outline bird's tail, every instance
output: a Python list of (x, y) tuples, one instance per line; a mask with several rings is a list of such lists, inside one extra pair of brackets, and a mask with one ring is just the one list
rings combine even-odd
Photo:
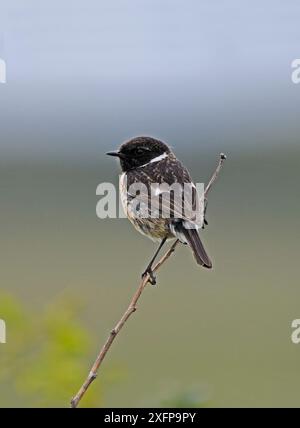
[(193, 228), (189, 229), (184, 227), (184, 226), (181, 222), (176, 224), (175, 228), (175, 235), (183, 242), (188, 244), (192, 250), (195, 258), (198, 264), (209, 269), (212, 268), (212, 263), (209, 257), (206, 252), (199, 235), (197, 229)]

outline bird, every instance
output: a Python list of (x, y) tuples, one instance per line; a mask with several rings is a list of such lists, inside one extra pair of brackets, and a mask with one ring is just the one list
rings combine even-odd
[[(194, 211), (198, 208), (199, 196), (196, 187), (187, 168), (179, 161), (169, 145), (158, 139), (147, 136), (138, 136), (124, 142), (118, 150), (106, 153), (107, 155), (119, 158), (122, 173), (119, 184), (120, 197), (123, 208), (129, 220), (140, 233), (160, 243), (158, 248), (142, 276), (149, 274), (150, 283), (155, 285), (156, 279), (152, 270), (154, 262), (165, 242), (175, 238), (179, 239), (182, 243), (189, 246), (197, 263), (207, 269), (212, 269), (212, 263), (199, 236), (199, 231), (206, 223), (205, 214), (200, 223), (196, 221)], [(187, 210), (182, 210), (181, 201), (177, 201), (171, 194), (170, 187), (174, 184), (188, 190), (189, 199), (184, 196), (184, 200), (187, 199)], [(138, 191), (131, 192), (134, 186), (139, 187)], [(168, 212), (166, 208), (166, 199), (168, 203)], [(163, 183), (167, 185), (164, 191)], [(169, 199), (164, 197), (169, 195)], [(165, 215), (167, 211), (169, 215)]]

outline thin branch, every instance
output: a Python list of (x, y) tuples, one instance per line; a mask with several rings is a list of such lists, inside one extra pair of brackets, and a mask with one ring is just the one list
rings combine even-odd
[[(150, 275), (148, 274), (142, 278), (138, 287), (127, 309), (119, 321), (111, 332), (105, 343), (101, 349), (92, 367), (88, 376), (78, 392), (71, 400), (71, 407), (76, 408), (92, 382), (96, 379), (98, 371), (102, 363), (114, 340), (129, 318), (137, 309), (137, 303), (142, 293), (150, 279)], [(219, 174), (226, 156), (221, 152), (219, 162), (216, 169), (204, 191), (204, 197), (206, 198), (208, 193)], [(168, 259), (175, 250), (180, 240), (176, 240), (169, 249), (156, 264), (153, 269), (155, 273)]]
[(209, 192), (212, 186), (218, 177), (219, 174), (223, 165), (223, 164), (227, 157), (226, 156), (223, 152), (222, 154), (221, 152), (218, 164), (215, 171), (212, 176), (210, 180), (205, 189), (204, 193), (204, 197), (207, 197), (207, 195)]
[[(146, 276), (142, 278), (138, 288), (133, 297), (127, 309), (119, 321), (111, 332), (109, 336), (96, 359), (88, 376), (86, 380), (75, 397), (71, 400), (71, 407), (75, 408), (78, 404), (81, 399), (92, 382), (96, 379), (98, 370), (101, 364), (113, 342), (115, 338), (131, 315), (131, 314), (135, 312), (137, 308), (136, 306), (139, 299), (150, 278), (149, 273)], [(171, 255), (175, 250), (176, 247), (179, 242), (177, 239), (170, 248), (154, 267), (153, 270), (155, 273), (162, 265)]]

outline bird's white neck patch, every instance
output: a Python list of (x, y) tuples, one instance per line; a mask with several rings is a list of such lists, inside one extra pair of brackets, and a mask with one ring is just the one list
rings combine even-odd
[(145, 164), (140, 166), (140, 167), (144, 167), (152, 163), (161, 161), (161, 160), (165, 159), (168, 155), (166, 152), (152, 159), (152, 160)]

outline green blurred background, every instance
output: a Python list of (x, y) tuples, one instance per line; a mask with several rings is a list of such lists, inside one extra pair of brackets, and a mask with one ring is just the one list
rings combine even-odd
[[(96, 217), (96, 187), (101, 182), (118, 182), (119, 165), (103, 154), (131, 136), (145, 134), (162, 138), (172, 145), (177, 155), (190, 170), (195, 181), (207, 182), (222, 150), (229, 156), (223, 171), (210, 195), (207, 215), (209, 224), (202, 237), (215, 266), (211, 272), (198, 268), (187, 248), (181, 246), (158, 274), (158, 286), (146, 288), (136, 312), (116, 340), (97, 379), (82, 402), (84, 406), (130, 407), (139, 406), (299, 406), (300, 384), (300, 347), (291, 342), (291, 321), (300, 317), (299, 258), (299, 196), (300, 136), (299, 113), (300, 85), (292, 85), (290, 61), (298, 56), (295, 20), (300, 9), (297, 5), (254, 1), (242, 9), (236, 1), (228, 1), (225, 8), (217, 2), (146, 2), (143, 7), (136, 2), (117, 2), (115, 9), (106, 2), (74, 2), (72, 10), (69, 3), (46, 2), (43, 11), (36, 1), (29, 1), (26, 7), (8, 1), (1, 22), (4, 36), (0, 56), (6, 59), (8, 68), (7, 84), (0, 86), (1, 124), (0, 190), (1, 194), (1, 225), (0, 316), (7, 324), (7, 344), (0, 344), (0, 407), (66, 406), (84, 379), (100, 347), (126, 307), (137, 286), (140, 274), (155, 249), (154, 243), (137, 234), (126, 219), (100, 220)], [(219, 61), (224, 65), (222, 71), (215, 71)]]

